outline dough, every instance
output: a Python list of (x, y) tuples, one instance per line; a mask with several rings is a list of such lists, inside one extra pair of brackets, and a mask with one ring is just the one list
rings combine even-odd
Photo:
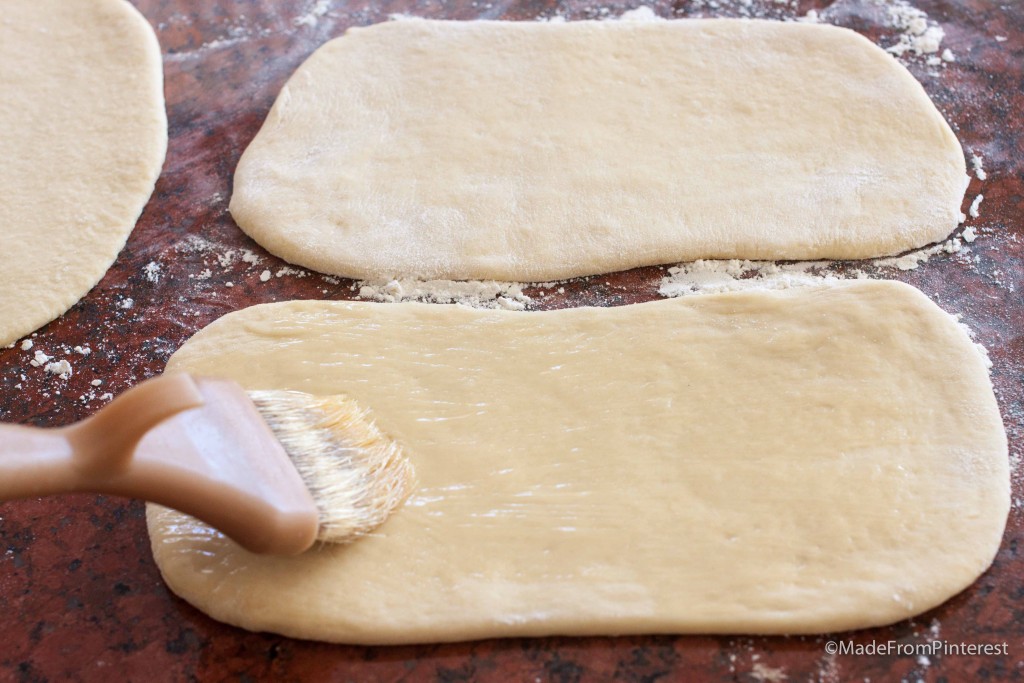
[(116, 258), (152, 192), (164, 158), (167, 140), (160, 51), (153, 29), (130, 3), (120, 0), (5, 0), (0, 7), (0, 347), (8, 344), (66, 312), (98, 282)]
[(890, 55), (852, 31), (831, 26), (727, 19), (642, 22), (451, 22), (408, 20), (355, 29), (319, 49), (288, 81), (256, 138), (238, 163), (230, 209), (240, 227), (278, 257), (324, 272), (359, 278), (419, 277), (461, 279), (550, 280), (699, 258), (854, 259), (892, 254), (944, 239), (956, 226), (967, 179), (963, 153), (953, 133), (914, 78)]
[(707, 295), (617, 308), (518, 313), (438, 305), (302, 302), (263, 305), (227, 315), (197, 335), (172, 357), (171, 370), (232, 377), (251, 388), (349, 394), (375, 411), (380, 426), (405, 444), (416, 466), (419, 488), (377, 534), (349, 546), (322, 546), (297, 558), (255, 557), (184, 515), (151, 506), (147, 515), (156, 561), (172, 590), (215, 618), (253, 630), (347, 643), (400, 643), (516, 636), (652, 633), (812, 633), (882, 625), (924, 612), (965, 588), (991, 564), (1010, 508), (1007, 443), (982, 356), (957, 323), (912, 287), (896, 283), (859, 282), (816, 289)]

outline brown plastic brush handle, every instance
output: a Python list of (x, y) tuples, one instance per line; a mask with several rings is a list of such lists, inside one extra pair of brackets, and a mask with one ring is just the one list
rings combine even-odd
[(288, 555), (303, 552), (315, 542), (319, 527), (319, 509), (291, 459), (242, 387), (230, 381), (171, 374), (149, 380), (128, 391), (94, 416), (78, 424), (57, 430), (0, 424), (0, 501), (73, 492), (90, 492), (145, 499), (184, 512), (215, 527), (251, 551)]
[(107, 493), (104, 483), (128, 463), (138, 442), (156, 425), (183, 411), (203, 406), (205, 401), (193, 377), (183, 374), (162, 376), (145, 382), (126, 392), (94, 416), (73, 426), (56, 429), (44, 429), (0, 423), (0, 501), (82, 491)]

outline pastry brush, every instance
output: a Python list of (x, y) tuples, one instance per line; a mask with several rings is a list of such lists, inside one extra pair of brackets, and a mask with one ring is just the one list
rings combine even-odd
[(291, 391), (245, 391), (235, 382), (170, 373), (139, 384), (86, 421), (53, 430), (0, 423), (0, 501), (72, 492), (89, 492), (139, 498), (181, 511), (211, 525), (252, 552), (287, 555), (302, 553), (317, 541), (348, 542), (374, 530), (404, 501), (412, 487), (413, 471), (398, 445), (375, 426), (367, 412), (348, 396), (317, 396)]

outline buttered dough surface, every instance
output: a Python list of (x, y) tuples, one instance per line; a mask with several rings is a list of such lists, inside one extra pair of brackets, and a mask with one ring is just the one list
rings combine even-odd
[(163, 162), (167, 141), (161, 54), (153, 29), (131, 4), (123, 0), (4, 0), (0, 5), (0, 347), (10, 343), (59, 316), (95, 286), (119, 254), (153, 190)]
[(278, 257), (324, 272), (359, 278), (417, 277), (461, 279), (548, 280), (700, 258), (800, 259), (865, 258), (892, 254), (944, 239), (956, 227), (967, 178), (961, 146), (918, 82), (890, 55), (853, 31), (826, 25), (721, 19), (638, 22), (461, 22), (406, 20), (353, 29), (317, 50), (291, 77), (237, 168), (230, 209), (239, 226)]
[(622, 307), (519, 313), (437, 305), (301, 302), (264, 305), (227, 315), (198, 334), (171, 358), (170, 370), (231, 377), (251, 389), (289, 389), (318, 394), (347, 393), (373, 410), (381, 427), (404, 444), (417, 470), (418, 488), (377, 534), (347, 546), (321, 546), (295, 558), (255, 557), (190, 517), (151, 505), (147, 517), (156, 561), (172, 590), (216, 619), (254, 630), (347, 643), (406, 643), (517, 636), (649, 633), (810, 633), (883, 625), (926, 611), (963, 589), (988, 567), (999, 545), (1009, 506), (1007, 444), (983, 358), (957, 323), (909, 285), (871, 282), (799, 290), (711, 295)]

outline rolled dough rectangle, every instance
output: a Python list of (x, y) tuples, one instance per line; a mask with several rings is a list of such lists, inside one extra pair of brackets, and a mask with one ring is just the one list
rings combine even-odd
[(549, 280), (701, 258), (799, 259), (865, 258), (889, 255), (944, 239), (956, 226), (967, 179), (963, 152), (955, 136), (920, 84), (891, 55), (853, 31), (828, 25), (722, 19), (639, 22), (585, 21), (568, 23), (404, 20), (355, 29), (319, 48), (291, 77), (237, 167), (230, 210), (240, 227), (274, 254), (301, 265), (336, 275), (365, 278)]
[(472, 310), (456, 306), (303, 301), (258, 306), (227, 315), (194, 337), (172, 358), (170, 369), (230, 377), (253, 389), (291, 389), (318, 394), (347, 393), (373, 410), (381, 427), (406, 445), (420, 479), (412, 498), (375, 535), (348, 546), (323, 546), (296, 558), (258, 558), (186, 516), (151, 506), (147, 515), (156, 559), (172, 590), (216, 618), (251, 629), (349, 643), (398, 643), (514, 636), (700, 632), (812, 633), (887, 624), (928, 610), (966, 587), (989, 565), (999, 545), (1009, 506), (1007, 444), (983, 357), (959, 325), (915, 288), (892, 282), (857, 282), (820, 288), (711, 295), (614, 308), (587, 308), (538, 313)]

